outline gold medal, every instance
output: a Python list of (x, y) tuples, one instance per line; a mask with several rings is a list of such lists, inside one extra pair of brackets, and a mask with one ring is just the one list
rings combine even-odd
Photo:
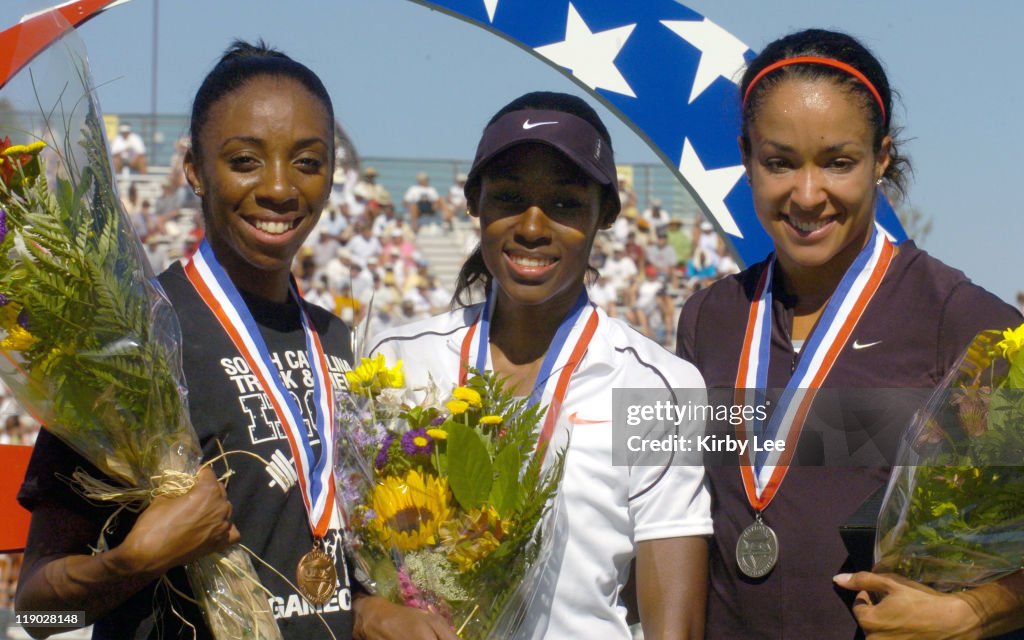
[(299, 591), (310, 603), (316, 606), (321, 606), (327, 603), (335, 593), (338, 581), (336, 568), (333, 559), (321, 549), (318, 541), (312, 550), (303, 556), (298, 563), (296, 574), (296, 580)]

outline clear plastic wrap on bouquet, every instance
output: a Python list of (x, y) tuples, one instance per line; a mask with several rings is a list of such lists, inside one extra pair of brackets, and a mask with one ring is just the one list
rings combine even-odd
[(466, 384), (442, 395), (433, 389), (419, 405), (407, 404), (400, 362), (390, 368), (381, 355), (348, 373), (349, 391), (338, 395), (335, 463), (336, 495), (346, 520), (345, 543), (354, 575), (369, 591), (393, 601), (444, 616), (462, 639), (515, 638), (538, 596), (558, 519), (553, 512), (563, 468), (563, 454), (535, 455), (542, 410), (507, 394), (493, 374), (472, 375)]
[(1024, 567), (1024, 345), (1024, 325), (1014, 330), (984, 332), (978, 335), (912, 422), (889, 482), (878, 522), (875, 557), (881, 567), (944, 591), (974, 586), (1003, 577)]
[[(184, 493), (192, 486), (201, 464), (201, 449), (189, 418), (180, 357), (180, 330), (173, 310), (156, 281), (114, 187), (102, 116), (93, 93), (83, 46), (71, 29), (0, 89), (0, 375), (20, 404), (43, 425), (110, 477), (98, 480), (77, 472), (71, 484), (88, 498), (134, 509), (143, 508), (155, 495)], [(212, 554), (188, 566), (188, 577), (217, 638), (277, 638), (281, 636), (248, 556), (237, 546), (224, 554)]]

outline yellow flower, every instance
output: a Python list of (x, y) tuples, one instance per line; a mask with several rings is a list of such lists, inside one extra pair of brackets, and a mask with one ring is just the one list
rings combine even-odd
[(470, 406), (477, 408), (482, 407), (482, 400), (480, 394), (474, 389), (467, 387), (456, 387), (452, 394), (455, 399), (466, 402)]
[(445, 430), (437, 428), (431, 428), (426, 431), (427, 435), (431, 437), (433, 440), (438, 441), (447, 440), (448, 436), (447, 432)]
[(446, 403), (446, 407), (448, 408), (452, 415), (460, 415), (464, 413), (469, 408), (469, 404), (465, 401), (461, 400), (451, 400)]
[(1008, 374), (1007, 386), (1019, 389), (1024, 387), (1024, 324), (1014, 329), (1009, 329), (1003, 332), (1003, 340), (995, 345), (997, 349), (1009, 363), (1010, 367)]
[(447, 479), (429, 475), (421, 475), (417, 470), (410, 470), (404, 477), (386, 476), (374, 489), (371, 499), (371, 506), (376, 515), (369, 525), (385, 545), (393, 545), (403, 551), (410, 551), (438, 543), (438, 528), (451, 516), (450, 495)]
[[(403, 361), (399, 360), (394, 367), (389, 369), (385, 367), (380, 375), (381, 383), (382, 387), (387, 388), (400, 388), (404, 387), (404, 373), (402, 369)], [(383, 356), (379, 356), (381, 359), (383, 362)]]
[(0, 349), (11, 351), (24, 351), (30, 348), (37, 340), (30, 332), (19, 325), (16, 324), (9, 328), (8, 334), (0, 343)]
[(996, 344), (996, 348), (1006, 360), (1012, 361), (1020, 350), (1024, 347), (1024, 324), (1014, 329), (1008, 329), (1003, 332), (1003, 340)]
[(502, 416), (496, 415), (487, 415), (480, 418), (479, 423), (485, 425), (496, 425), (500, 424), (503, 420)]
[(402, 371), (402, 361), (398, 362), (394, 368), (388, 368), (383, 354), (379, 354), (373, 358), (362, 358), (360, 363), (355, 369), (345, 372), (345, 376), (351, 390), (355, 393), (368, 397), (385, 388), (401, 388), (404, 384), (404, 375)]
[(41, 141), (37, 141), (26, 145), (13, 145), (5, 149), (0, 155), (7, 157), (14, 157), (24, 155), (29, 155), (36, 156), (41, 150), (47, 146), (45, 142)]

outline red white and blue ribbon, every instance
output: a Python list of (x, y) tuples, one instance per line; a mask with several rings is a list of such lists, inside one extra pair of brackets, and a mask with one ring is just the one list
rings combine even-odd
[(193, 257), (185, 266), (185, 273), (201, 298), (217, 319), (258, 380), (264, 393), (268, 396), (287, 436), (294, 459), (300, 487), (314, 537), (322, 538), (329, 528), (334, 502), (334, 485), (332, 478), (334, 452), (330, 437), (333, 412), (331, 386), (324, 351), (318, 335), (301, 303), (301, 296), (293, 280), (290, 292), (297, 302), (305, 335), (307, 354), (313, 376), (316, 418), (314, 429), (320, 441), (320, 456), (315, 458), (311, 443), (311, 435), (298, 404), (287, 388), (271, 357), (259, 328), (238, 291), (216, 258), (209, 242), (204, 240)]
[[(561, 322), (546, 352), (533, 386), (529, 400), (530, 407), (541, 402), (556, 365), (561, 365), (561, 372), (557, 379), (547, 411), (537, 446), (538, 451), (542, 450), (550, 439), (568, 389), (570, 378), (582, 359), (597, 329), (599, 317), (595, 308), (590, 305), (585, 288), (574, 303), (569, 312)], [(475, 367), (479, 372), (485, 371), (489, 362), (489, 325), (494, 306), (493, 285), (480, 312), (463, 339), (460, 356), (459, 384), (464, 386), (468, 377), (468, 364), (471, 358), (472, 345), (476, 345)], [(589, 308), (590, 313), (571, 350), (566, 349), (572, 332), (584, 312)]]
[[(767, 424), (756, 420), (737, 428), (739, 437), (745, 439), (755, 435), (760, 442), (769, 439), (785, 440), (784, 451), (759, 451), (751, 458), (750, 446), (743, 454), (740, 466), (748, 499), (756, 511), (762, 511), (774, 497), (785, 476), (798, 442), (800, 433), (816, 392), (820, 388), (882, 281), (894, 254), (894, 247), (877, 224), (868, 242), (845, 273), (822, 313), (814, 329), (802, 347), (798, 363)], [(751, 405), (762, 404), (768, 380), (772, 318), (772, 285), (776, 262), (774, 255), (761, 275), (751, 306), (735, 384), (738, 402)]]

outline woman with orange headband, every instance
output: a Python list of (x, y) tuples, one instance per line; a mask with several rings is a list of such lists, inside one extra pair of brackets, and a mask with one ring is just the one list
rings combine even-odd
[[(893, 444), (914, 410), (910, 406), (866, 415), (839, 406), (840, 435), (851, 454), (844, 465), (834, 463), (831, 434), (816, 430), (790, 400), (811, 389), (928, 389), (936, 386), (977, 331), (1019, 324), (1020, 313), (908, 242), (895, 246), (874, 222), (879, 186), (889, 194), (902, 194), (908, 162), (898, 152), (892, 120), (892, 93), (881, 64), (861, 43), (846, 34), (810, 29), (775, 40), (751, 63), (742, 80), (742, 131), (739, 141), (759, 220), (773, 240), (775, 251), (768, 259), (693, 295), (681, 313), (678, 341), (680, 355), (696, 364), (710, 389), (771, 389), (772, 416), (743, 428), (785, 443), (784, 452), (740, 453), (728, 463), (708, 467), (715, 534), (711, 547), (707, 632), (709, 638), (854, 638), (860, 622), (870, 638), (976, 637), (1008, 628), (1020, 604), (1008, 581), (974, 590), (975, 601), (961, 594), (943, 594), (891, 576), (849, 572), (854, 570), (838, 529), (887, 479)], [(882, 598), (873, 600), (855, 593), (862, 588)]]

